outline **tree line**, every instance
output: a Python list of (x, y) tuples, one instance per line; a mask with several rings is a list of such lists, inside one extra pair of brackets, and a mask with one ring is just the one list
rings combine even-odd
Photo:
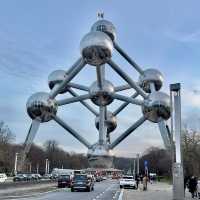
[[(88, 168), (89, 166), (86, 154), (79, 154), (72, 152), (68, 152), (62, 149), (59, 145), (57, 141), (53, 140), (49, 140), (44, 143), (42, 147), (35, 144), (33, 144), (27, 157), (27, 161), (25, 166), (25, 170), (29, 171), (31, 164), (31, 171), (36, 172), (39, 167), (39, 173), (44, 174), (45, 170), (45, 160), (48, 159), (50, 163), (50, 171), (54, 168), (60, 168), (77, 169)], [(200, 133), (197, 131), (192, 131), (185, 128), (182, 135), (182, 148), (183, 156), (184, 172), (186, 176), (191, 175), (200, 176)], [(9, 174), (13, 173), (14, 168), (15, 154), (22, 150), (22, 145), (15, 143), (15, 136), (4, 122), (0, 122), (0, 173), (3, 172)], [(159, 175), (164, 176), (171, 176), (172, 165), (171, 152), (160, 148), (152, 147), (145, 150), (143, 154), (140, 157), (140, 172), (144, 174), (144, 161), (148, 161), (149, 172), (153, 172)], [(124, 170), (126, 172), (131, 169), (133, 169), (133, 158), (118, 157), (114, 157), (114, 167), (120, 169)]]

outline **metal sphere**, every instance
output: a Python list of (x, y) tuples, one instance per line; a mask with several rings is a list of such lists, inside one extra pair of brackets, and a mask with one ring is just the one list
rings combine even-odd
[(46, 122), (51, 120), (52, 119), (52, 115), (55, 115), (57, 111), (57, 106), (54, 99), (50, 99), (49, 96), (49, 94), (45, 92), (39, 92), (34, 94), (28, 99), (27, 104), (27, 112), (28, 114), (33, 120), (37, 118), (42, 122)]
[(148, 120), (156, 123), (162, 121), (160, 120), (165, 120), (169, 119), (171, 114), (170, 103), (170, 99), (169, 95), (166, 94), (162, 92), (154, 92), (150, 94), (149, 95), (148, 101), (142, 108), (142, 110), (144, 115)]
[(164, 79), (162, 73), (159, 71), (155, 69), (148, 69), (144, 71), (142, 75), (140, 75), (139, 80), (139, 84), (141, 88), (143, 88), (144, 91), (148, 93), (150, 93), (151, 92), (150, 87), (150, 83), (153, 83), (155, 86), (155, 90), (157, 91), (161, 89), (163, 82)]
[(95, 144), (95, 145), (91, 146), (93, 147), (89, 149), (87, 154), (88, 160), (90, 167), (95, 168), (111, 168), (113, 165), (113, 155), (111, 150), (110, 150), (104, 145)]
[(98, 21), (94, 23), (91, 29), (91, 31), (101, 31), (107, 34), (111, 39), (113, 42), (116, 38), (116, 29), (113, 24), (109, 21), (102, 19), (103, 20), (98, 20)]
[[(54, 71), (49, 75), (48, 80), (48, 84), (50, 89), (54, 89), (52, 88), (57, 84), (61, 84), (63, 80), (67, 77), (66, 71), (62, 70), (58, 70)], [(67, 91), (67, 87), (63, 89), (60, 91), (60, 94), (62, 94), (66, 92)]]
[[(107, 133), (109, 133), (115, 130), (117, 126), (117, 120), (116, 116), (113, 115), (113, 113), (108, 111), (106, 117), (106, 123), (107, 129)], [(99, 128), (99, 116), (97, 116), (95, 120), (95, 125), (98, 130)]]
[(113, 43), (109, 36), (102, 32), (98, 31), (87, 33), (81, 41), (80, 46), (80, 51), (83, 57), (87, 63), (96, 66), (100, 66), (98, 65), (104, 64), (111, 58), (113, 50)]
[(99, 88), (98, 83), (96, 80), (90, 87), (90, 89), (89, 93), (90, 93), (92, 97), (91, 96), (91, 101), (95, 104), (99, 106), (101, 105), (103, 106), (110, 105), (108, 104), (112, 103), (113, 99), (111, 95), (114, 93), (114, 87), (112, 83), (106, 80), (103, 83), (102, 89)]

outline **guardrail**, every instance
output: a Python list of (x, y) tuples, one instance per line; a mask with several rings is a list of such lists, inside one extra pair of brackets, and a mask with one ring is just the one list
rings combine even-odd
[(0, 183), (0, 190), (3, 189), (18, 187), (24, 186), (27, 185), (44, 184), (45, 182), (46, 184), (49, 183), (56, 183), (57, 181), (58, 180), (46, 179), (43, 179), (39, 180), (35, 180), (25, 181), (9, 182)]

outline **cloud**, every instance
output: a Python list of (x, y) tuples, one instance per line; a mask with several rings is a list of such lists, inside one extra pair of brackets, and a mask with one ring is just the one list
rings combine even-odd
[(169, 38), (176, 41), (184, 43), (199, 43), (200, 41), (200, 30), (196, 30), (192, 32), (188, 33), (184, 33), (176, 31), (169, 31), (169, 30), (165, 32), (165, 35)]

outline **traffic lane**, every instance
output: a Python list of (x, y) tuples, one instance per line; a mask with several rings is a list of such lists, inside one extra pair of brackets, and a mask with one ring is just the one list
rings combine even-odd
[(23, 200), (27, 199), (28, 200), (61, 200), (65, 199), (70, 200), (105, 200), (118, 199), (118, 197), (120, 193), (119, 185), (118, 181), (114, 180), (107, 180), (97, 183), (95, 183), (94, 191), (88, 192), (70, 192), (70, 190), (66, 189), (61, 189), (54, 192), (51, 192), (47, 194), (31, 197), (27, 198), (23, 198)]

